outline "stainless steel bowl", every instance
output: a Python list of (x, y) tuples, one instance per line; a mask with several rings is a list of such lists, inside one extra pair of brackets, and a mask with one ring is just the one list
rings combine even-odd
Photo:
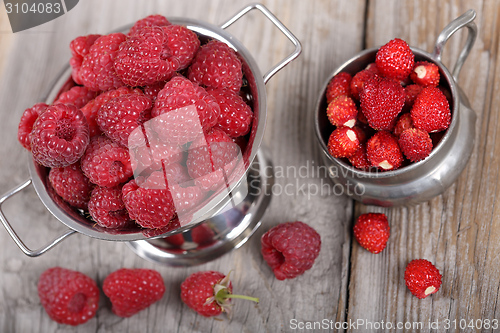
[[(373, 170), (363, 171), (355, 168), (341, 159), (335, 158), (328, 153), (327, 144), (329, 136), (334, 128), (329, 122), (326, 115), (327, 106), (325, 93), (327, 85), (331, 78), (341, 72), (356, 73), (375, 61), (377, 48), (365, 50), (349, 60), (332, 73), (324, 83), (314, 111), (314, 118), (315, 130), (319, 144), (323, 152), (322, 156), (324, 164), (328, 167), (330, 177), (344, 188), (344, 193), (365, 204), (384, 206), (406, 205), (427, 201), (445, 191), (457, 178), (465, 167), (473, 149), (475, 133), (476, 114), (471, 108), (467, 98), (457, 83), (460, 70), (470, 51), (477, 35), (477, 28), (474, 21), (476, 14), (473, 10), (469, 10), (449, 24), (438, 36), (434, 50), (432, 54), (417, 48), (411, 48), (415, 56), (415, 61), (427, 61), (437, 64), (441, 75), (441, 83), (451, 92), (451, 101), (450, 106), (452, 114), (451, 124), (429, 156), (423, 160), (392, 171), (378, 172)], [(465, 26), (468, 30), (468, 38), (451, 74), (441, 61), (441, 53), (446, 42), (454, 33)]]

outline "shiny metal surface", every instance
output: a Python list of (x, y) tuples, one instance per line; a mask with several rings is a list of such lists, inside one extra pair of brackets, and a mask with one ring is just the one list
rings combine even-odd
[[(262, 218), (271, 200), (271, 189), (274, 182), (271, 161), (262, 149), (258, 150), (257, 156), (249, 170), (246, 181), (249, 186), (248, 191), (243, 191), (246, 195), (243, 201), (233, 206), (229, 205), (220, 213), (201, 223), (213, 233), (213, 237), (204, 240), (203, 244), (197, 244), (193, 239), (190, 229), (181, 234), (186, 241), (179, 247), (170, 244), (162, 238), (158, 238), (151, 240), (139, 240), (126, 243), (136, 254), (143, 258), (153, 262), (170, 266), (190, 266), (204, 263), (214, 259), (234, 249), (242, 246), (260, 226)], [(233, 192), (234, 197), (238, 195), (238, 189)]]
[(328, 138), (333, 129), (326, 116), (326, 102), (325, 93), (327, 85), (331, 78), (341, 71), (356, 73), (375, 61), (377, 48), (365, 50), (349, 60), (331, 74), (324, 83), (314, 111), (314, 121), (317, 138), (323, 153), (322, 158), (324, 163), (329, 169), (329, 174), (335, 183), (341, 184), (345, 189), (344, 193), (365, 204), (384, 206), (408, 205), (426, 201), (444, 192), (457, 178), (465, 167), (471, 154), (474, 143), (475, 133), (476, 114), (471, 108), (468, 100), (456, 82), (461, 67), (474, 43), (476, 31), (475, 25), (472, 21), (475, 16), (475, 11), (470, 11), (450, 23), (439, 36), (438, 41), (441, 46), (437, 54), (441, 53), (442, 47), (453, 33), (459, 29), (465, 27), (469, 28), (469, 36), (455, 67), (454, 75), (438, 60), (437, 56), (416, 48), (412, 48), (416, 61), (424, 60), (435, 63), (439, 68), (441, 76), (441, 81), (451, 93), (451, 99), (450, 106), (452, 114), (452, 118), (450, 126), (428, 157), (421, 161), (404, 166), (397, 170), (384, 172), (372, 170), (368, 171), (360, 171), (341, 159), (333, 158), (328, 152), (327, 146)]

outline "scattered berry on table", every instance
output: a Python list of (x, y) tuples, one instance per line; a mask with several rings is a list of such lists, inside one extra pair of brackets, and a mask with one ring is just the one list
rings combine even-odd
[(387, 217), (382, 213), (367, 213), (359, 216), (356, 221), (353, 229), (355, 238), (361, 246), (372, 253), (376, 254), (385, 249), (388, 240), (390, 236), (390, 229)]
[(442, 282), (442, 276), (439, 271), (430, 261), (423, 259), (414, 259), (406, 266), (404, 277), (406, 285), (412, 294), (418, 298), (422, 299), (438, 291)]

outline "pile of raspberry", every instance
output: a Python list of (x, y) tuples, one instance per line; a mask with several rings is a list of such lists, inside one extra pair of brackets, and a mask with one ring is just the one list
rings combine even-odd
[(170, 230), (178, 224), (181, 214), (188, 221), (193, 211), (230, 182), (242, 175), (241, 161), (253, 120), (253, 112), (246, 94), (242, 90), (244, 79), (241, 61), (237, 52), (223, 42), (214, 39), (201, 43), (198, 35), (185, 26), (172, 24), (162, 15), (152, 15), (136, 22), (127, 34), (121, 33), (81, 36), (70, 42), (72, 72), (71, 81), (51, 105), (39, 103), (24, 111), (18, 127), (18, 139), (40, 165), (49, 168), (48, 179), (55, 192), (66, 202), (103, 228), (123, 228), (138, 227), (156, 230)]
[(416, 61), (413, 53), (407, 43), (403, 40), (395, 38), (377, 50), (375, 61), (362, 70), (356, 73), (340, 72), (331, 79), (326, 90), (327, 107), (326, 111), (328, 119), (335, 128), (329, 137), (328, 150), (332, 157), (344, 159), (357, 169), (368, 171), (390, 171), (426, 159), (451, 123), (450, 93), (445, 84), (440, 84), (440, 75), (438, 65), (425, 61)]

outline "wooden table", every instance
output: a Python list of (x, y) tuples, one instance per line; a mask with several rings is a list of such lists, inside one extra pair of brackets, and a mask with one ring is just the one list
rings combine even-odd
[[(136, 256), (123, 243), (96, 240), (83, 235), (76, 235), (39, 258), (29, 258), (22, 254), (4, 230), (0, 230), (0, 332), (283, 332), (314, 331), (300, 328), (320, 323), (325, 331), (337, 331), (336, 325), (366, 322), (340, 331), (384, 331), (411, 332), (417, 329), (388, 329), (388, 323), (410, 326), (423, 323), (422, 332), (454, 332), (456, 326), (500, 318), (500, 241), (500, 205), (495, 205), (500, 193), (498, 182), (500, 170), (500, 54), (500, 3), (496, 0), (403, 0), (338, 0), (268, 0), (263, 2), (302, 42), (303, 54), (267, 83), (268, 111), (265, 144), (270, 149), (274, 165), (286, 171), (276, 176), (276, 184), (294, 189), (292, 195), (275, 195), (258, 232), (243, 247), (207, 264), (186, 268), (171, 268), (152, 264)], [(309, 184), (321, 185), (330, 181), (311, 172), (320, 165), (320, 153), (313, 130), (312, 114), (320, 87), (334, 69), (362, 49), (381, 45), (398, 36), (412, 45), (431, 52), (437, 36), (444, 26), (470, 8), (476, 9), (479, 33), (476, 43), (461, 73), (459, 82), (478, 116), (474, 151), (468, 165), (456, 183), (442, 195), (418, 206), (386, 209), (358, 204), (343, 196), (314, 193)], [(106, 32), (153, 13), (199, 19), (216, 24), (223, 22), (248, 3), (242, 0), (184, 1), (85, 0), (65, 15), (51, 22), (20, 33), (11, 34), (4, 7), (0, 6), (0, 166), (0, 192), (5, 192), (28, 178), (27, 154), (16, 141), (16, 129), (23, 110), (35, 103), (70, 56), (68, 45), (75, 36)], [(49, 319), (40, 304), (36, 289), (38, 277), (46, 269), (56, 265), (80, 271), (94, 278), (99, 285), (110, 272), (122, 267), (158, 269), (168, 289), (162, 300), (147, 310), (127, 319), (118, 318), (110, 310), (110, 302), (102, 295), (97, 317), (76, 328), (57, 324)], [(294, 280), (278, 281), (260, 255), (260, 236), (277, 223), (302, 220), (320, 232), (323, 240), (321, 253), (312, 269)], [(180, 301), (179, 285), (190, 273), (208, 269), (226, 272), (234, 269), (233, 284), (236, 292), (261, 297), (259, 305), (236, 300), (234, 317), (230, 322), (223, 316), (208, 319), (197, 315)], [(290, 53), (293, 47), (261, 14), (253, 12), (229, 29), (252, 53), (263, 72)], [(6, 213), (32, 248), (38, 246), (64, 229), (41, 204), (33, 189), (22, 193), (4, 205)], [(352, 236), (352, 224), (357, 215), (367, 212), (386, 212), (390, 220), (391, 234), (387, 248), (377, 256), (359, 246)], [(406, 263), (415, 258), (425, 258), (433, 262), (443, 274), (443, 285), (439, 292), (423, 300), (416, 299), (406, 288), (403, 278)], [(466, 32), (460, 32), (447, 43), (443, 57), (445, 65), (452, 67), (465, 38)], [(300, 178), (285, 170), (287, 166), (304, 167), (308, 175)], [(429, 322), (437, 322), (440, 329), (429, 329)], [(450, 322), (451, 329), (445, 330), (445, 320)], [(466, 332), (477, 331), (468, 326)]]

